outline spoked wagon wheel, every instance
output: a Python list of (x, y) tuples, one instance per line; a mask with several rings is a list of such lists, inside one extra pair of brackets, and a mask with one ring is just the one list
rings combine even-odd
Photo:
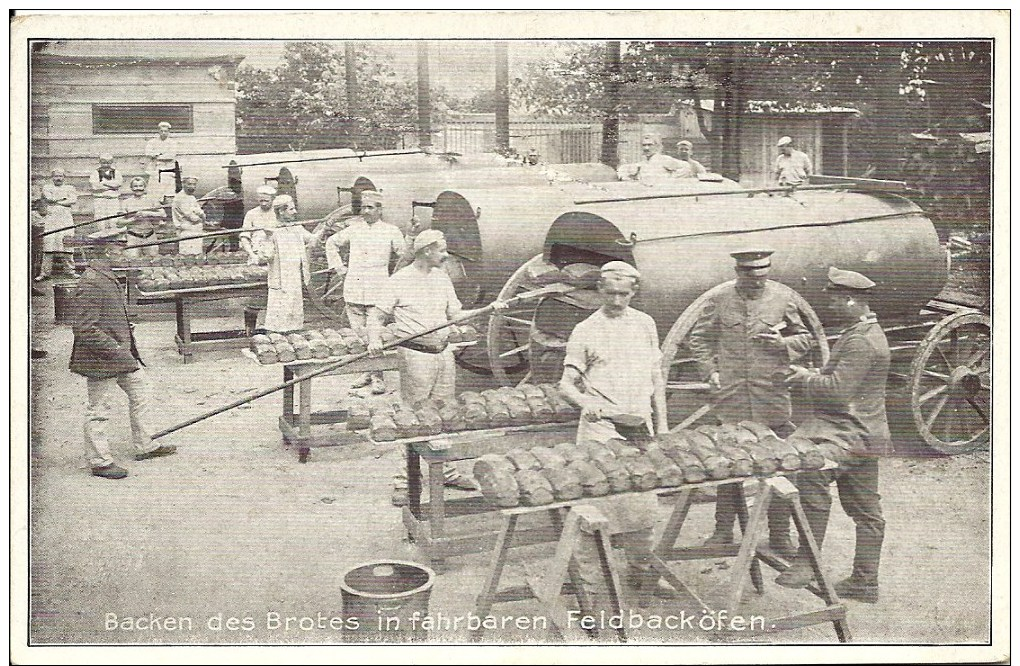
[(910, 370), (911, 412), (919, 434), (927, 445), (940, 452), (951, 455), (974, 450), (986, 444), (990, 437), (991, 395), (990, 361), (991, 351), (990, 317), (984, 313), (971, 311), (953, 314), (937, 323), (920, 344)]
[[(492, 374), (501, 384), (512, 385), (527, 381), (529, 363), (531, 359), (534, 314), (537, 307), (537, 301), (525, 301), (516, 307), (490, 315), (486, 337), (486, 347)], [(554, 265), (545, 262), (541, 254), (527, 262), (513, 273), (501, 290), (498, 296), (498, 300), (507, 300), (521, 293), (547, 286), (541, 276), (560, 273)]]
[[(670, 329), (662, 345), (662, 369), (667, 385), (667, 398), (670, 404), (670, 413), (677, 423), (686, 422), (692, 426), (702, 417), (708, 414), (727, 393), (727, 387), (720, 393), (714, 393), (699, 375), (698, 367), (688, 345), (688, 341), (691, 330), (714, 298), (732, 286), (735, 281), (728, 281), (708, 290), (687, 307)], [(810, 354), (810, 364), (821, 367), (829, 360), (829, 347), (821, 321), (808, 302), (794, 292), (794, 302), (805, 325), (810, 330), (815, 343)], [(806, 358), (799, 363), (803, 366), (809, 362)]]
[[(316, 312), (327, 319), (331, 325), (342, 326), (348, 326), (344, 311), (343, 290), (344, 276), (336, 274), (336, 271), (329, 269), (324, 249), (321, 245), (310, 249), (309, 255), (310, 261), (310, 281), (305, 288), (306, 299)], [(344, 206), (335, 210), (326, 217), (327, 221), (335, 217), (341, 217), (345, 215), (351, 215), (349, 206)]]

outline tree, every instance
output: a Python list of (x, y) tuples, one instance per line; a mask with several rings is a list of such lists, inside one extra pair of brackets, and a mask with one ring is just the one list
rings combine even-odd
[[(386, 149), (399, 147), (403, 134), (414, 132), (416, 127), (416, 91), (414, 81), (401, 81), (385, 59), (362, 43), (354, 51), (354, 71), (358, 86), (356, 111), (352, 112), (346, 84), (347, 74), (344, 50), (325, 42), (293, 42), (286, 45), (282, 63), (269, 71), (242, 66), (237, 73), (237, 131), (239, 152), (263, 152), (325, 148), (354, 147), (365, 149)], [(438, 89), (433, 95), (433, 106), (441, 108), (446, 93)]]

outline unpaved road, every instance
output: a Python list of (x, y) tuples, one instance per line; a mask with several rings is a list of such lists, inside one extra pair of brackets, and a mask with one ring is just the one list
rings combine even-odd
[[(282, 398), (277, 394), (188, 428), (165, 439), (179, 446), (178, 456), (141, 462), (130, 459), (125, 400), (119, 394), (111, 426), (118, 456), (131, 471), (123, 482), (91, 478), (80, 457), (85, 380), (66, 371), (72, 336), (67, 326), (53, 327), (49, 298), (35, 298), (33, 304), (49, 357), (33, 363), (33, 429), (31, 466), (29, 638), (32, 644), (163, 643), (337, 643), (343, 638), (327, 619), (341, 615), (340, 576), (353, 565), (382, 558), (423, 561), (402, 527), (397, 509), (389, 505), (390, 477), (401, 457), (391, 446), (367, 444), (315, 450), (307, 465), (282, 446), (277, 424)], [(850, 627), (858, 643), (985, 643), (990, 637), (990, 455), (981, 452), (952, 458), (918, 457), (883, 460), (881, 488), (888, 529), (882, 563), (881, 601), (875, 607), (848, 601)], [(163, 427), (281, 380), (279, 368), (261, 368), (234, 351), (200, 353), (195, 364), (183, 365), (173, 346), (172, 316), (144, 314), (136, 331), (154, 391), (156, 427)], [(451, 559), (435, 581), (430, 613), (464, 617), (472, 610), (490, 560), (488, 553)], [(772, 617), (820, 606), (811, 594), (777, 587), (766, 567), (766, 594), (746, 593), (743, 614)], [(834, 581), (847, 574), (852, 557), (853, 525), (835, 502), (823, 562)], [(704, 596), (729, 575), (727, 560), (677, 564), (678, 575)], [(351, 377), (339, 376), (317, 382), (316, 408), (334, 407), (345, 398)], [(658, 643), (706, 641), (708, 632), (643, 629), (635, 633), (636, 640)], [(831, 625), (820, 625), (766, 638), (774, 642), (834, 642)], [(711, 504), (695, 506), (682, 540), (694, 542), (711, 531)], [(495, 641), (554, 641), (555, 635), (541, 630), (515, 630), (489, 636)], [(520, 602), (496, 608), (499, 613), (530, 617), (540, 613), (536, 605)], [(665, 601), (640, 611), (645, 616), (695, 612)], [(240, 323), (240, 305), (234, 302), (223, 309), (231, 318), (199, 322), (204, 327)], [(434, 640), (459, 643), (468, 637), (462, 629), (431, 632)], [(124, 619), (161, 618), (158, 629), (125, 628)], [(671, 507), (660, 501), (659, 530)], [(312, 618), (286, 627), (273, 619)]]

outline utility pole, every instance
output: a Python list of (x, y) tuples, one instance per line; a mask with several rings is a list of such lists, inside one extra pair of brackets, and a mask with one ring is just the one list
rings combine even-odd
[(604, 109), (604, 115), (602, 133), (601, 162), (616, 169), (619, 164), (619, 116), (620, 94), (622, 82), (620, 78), (621, 50), (621, 41), (607, 41), (605, 49), (604, 70), (604, 86), (606, 93), (606, 105)]
[(420, 40), (417, 45), (417, 71), (418, 75), (417, 88), (417, 106), (419, 133), (419, 148), (432, 147), (431, 106), (429, 74), (428, 41)]
[(362, 134), (363, 130), (360, 120), (359, 92), (357, 85), (355, 44), (347, 40), (344, 44), (345, 83), (348, 106), (348, 117), (352, 119), (352, 123), (355, 134), (355, 145), (361, 145), (363, 138)]
[(494, 45), (495, 57), (495, 138), (497, 150), (507, 155), (510, 147), (509, 93), (508, 43), (504, 41), (496, 41)]

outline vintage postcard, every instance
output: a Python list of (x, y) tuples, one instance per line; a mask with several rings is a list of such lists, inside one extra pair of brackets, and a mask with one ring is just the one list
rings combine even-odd
[(11, 22), (11, 658), (14, 663), (339, 660), (500, 663), (546, 660), (604, 662), (1004, 662), (1009, 660), (1009, 97), (1009, 11), (651, 11), (16, 13)]

